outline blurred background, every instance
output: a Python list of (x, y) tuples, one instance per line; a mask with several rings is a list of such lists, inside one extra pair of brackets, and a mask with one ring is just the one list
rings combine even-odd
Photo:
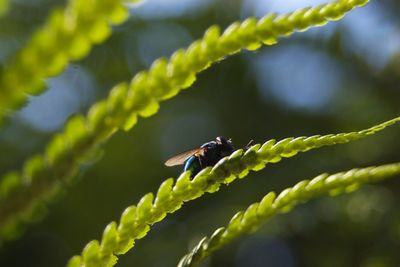
[[(199, 75), (196, 84), (176, 97), (162, 104), (156, 116), (141, 120), (132, 131), (117, 133), (104, 147), (105, 154), (98, 163), (83, 168), (78, 182), (70, 186), (58, 200), (50, 206), (47, 216), (40, 222), (30, 226), (20, 239), (0, 245), (0, 266), (63, 266), (72, 255), (79, 253), (88, 241), (100, 238), (105, 225), (119, 217), (124, 208), (137, 202), (146, 192), (154, 192), (165, 178), (178, 176), (182, 168), (168, 168), (162, 163), (171, 156), (211, 140), (220, 135), (232, 138), (236, 147), (243, 147), (250, 139), (263, 143), (269, 139), (360, 130), (400, 115), (400, 1), (379, 0), (351, 12), (342, 20), (282, 39), (277, 46), (264, 47), (254, 52), (246, 51), (218, 63)], [(105, 97), (115, 83), (130, 80), (136, 72), (149, 67), (154, 59), (165, 56), (199, 38), (210, 25), (217, 24), (224, 28), (232, 22), (252, 16), (260, 17), (269, 12), (288, 12), (299, 8), (326, 2), (314, 0), (148, 0), (141, 5), (130, 7), (130, 21), (113, 29), (113, 35), (104, 43), (95, 47), (86, 59), (70, 64), (62, 74), (47, 81), (49, 89), (44, 95), (31, 98), (29, 105), (14, 115), (0, 131), (0, 174), (21, 168), (23, 160), (35, 153), (41, 153), (50, 137), (60, 129), (68, 117), (75, 113), (85, 113), (94, 102)], [(300, 206), (289, 214), (278, 216), (254, 234), (225, 247), (205, 262), (203, 266), (280, 266), (284, 267), (311, 266), (360, 266), (365, 267), (400, 266), (400, 179), (394, 179), (377, 185), (365, 186), (355, 193), (333, 198), (323, 197)], [(400, 161), (400, 126), (394, 126), (375, 136), (350, 144), (318, 149), (281, 161), (230, 185), (221, 187), (220, 191), (188, 203), (180, 210), (154, 226), (145, 238), (137, 241), (135, 248), (119, 258), (119, 266), (175, 266), (179, 260), (201, 237), (226, 224), (235, 212), (262, 198), (269, 190), (278, 192), (300, 180), (311, 178), (323, 172), (336, 172), (353, 168)], [(13, 0), (8, 14), (0, 19), (0, 63), (3, 67), (29, 39), (33, 31), (43, 23), (49, 10), (66, 3), (60, 0)]]

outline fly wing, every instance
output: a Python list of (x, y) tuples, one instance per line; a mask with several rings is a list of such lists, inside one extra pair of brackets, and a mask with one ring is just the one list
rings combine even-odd
[(170, 167), (171, 166), (180, 165), (184, 164), (184, 163), (189, 157), (199, 153), (201, 153), (203, 152), (203, 148), (196, 148), (179, 154), (169, 159), (165, 162), (165, 165)]

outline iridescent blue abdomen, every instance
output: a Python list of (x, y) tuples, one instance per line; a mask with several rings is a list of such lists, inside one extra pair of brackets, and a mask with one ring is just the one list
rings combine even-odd
[(191, 171), (192, 175), (192, 177), (196, 175), (202, 168), (199, 157), (192, 155), (194, 156), (189, 157), (185, 162), (184, 169), (184, 171)]

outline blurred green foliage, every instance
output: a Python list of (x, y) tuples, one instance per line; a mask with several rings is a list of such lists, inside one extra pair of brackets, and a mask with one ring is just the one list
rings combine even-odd
[[(205, 142), (219, 135), (231, 136), (239, 148), (252, 139), (260, 141), (272, 138), (319, 134), (358, 129), (395, 116), (399, 113), (399, 61), (398, 32), (400, 4), (396, 1), (384, 0), (354, 12), (336, 26), (314, 29), (308, 34), (298, 34), (273, 48), (265, 47), (256, 52), (246, 52), (224, 61), (201, 74), (193, 89), (165, 103), (157, 116), (141, 122), (131, 133), (118, 133), (106, 144), (104, 157), (94, 166), (82, 173), (83, 179), (50, 208), (50, 212), (44, 221), (31, 227), (19, 240), (3, 244), (0, 251), (0, 266), (63, 266), (71, 255), (78, 253), (87, 241), (100, 236), (105, 224), (119, 217), (123, 208), (137, 201), (144, 192), (155, 191), (163, 177), (176, 176), (180, 169), (166, 169), (162, 164), (169, 156)], [(206, 28), (215, 23), (223, 27), (238, 19), (257, 12), (250, 8), (255, 1), (214, 1), (195, 10), (169, 14), (166, 9), (158, 16), (141, 15), (149, 0), (140, 8), (131, 8), (132, 15), (128, 22), (113, 29), (113, 35), (81, 62), (71, 64), (61, 77), (48, 80), (49, 92), (40, 97), (33, 97), (27, 108), (14, 115), (0, 133), (0, 173), (20, 168), (24, 158), (42, 151), (46, 142), (72, 112), (85, 112), (91, 103), (104, 97), (112, 85), (149, 66), (152, 61), (190, 43), (202, 35)], [(211, 266), (251, 266), (262, 266), (267, 261), (276, 266), (399, 266), (400, 214), (396, 208), (399, 199), (400, 183), (395, 180), (335, 199), (325, 199), (309, 203), (289, 216), (275, 222), (244, 242), (235, 244), (216, 254), (206, 265)], [(333, 172), (358, 166), (377, 165), (399, 160), (399, 127), (391, 131), (351, 145), (324, 149), (298, 156), (282, 165), (271, 166), (245, 183), (239, 182), (221, 190), (218, 194), (209, 195), (190, 203), (177, 213), (154, 227), (148, 238), (138, 241), (137, 248), (119, 259), (122, 266), (135, 262), (139, 266), (174, 266), (192, 243), (225, 222), (236, 211), (257, 200), (269, 190), (279, 191), (294, 182), (294, 178), (309, 177), (325, 171)], [(43, 23), (49, 11), (64, 1), (14, 1), (0, 20), (0, 62), (5, 70), (7, 59), (27, 43), (33, 31)], [(69, 70), (67, 90), (60, 83)], [(90, 77), (90, 83), (80, 83), (82, 77)], [(270, 11), (277, 11), (270, 5)]]
[(0, 3), (0, 17), (5, 13), (7, 12), (9, 3), (8, 0), (1, 0)]
[(8, 111), (12, 111), (23, 107), (26, 103), (29, 95), (40, 95), (45, 89), (44, 79), (58, 74), (62, 72), (70, 60), (76, 60), (81, 59), (88, 54), (93, 44), (101, 43), (111, 34), (111, 24), (119, 24), (126, 20), (128, 13), (126, 9), (120, 1), (110, 1), (106, 0), (98, 1), (80, 1), (70, 0), (64, 9), (54, 9), (49, 16), (44, 26), (37, 30), (33, 35), (31, 39), (26, 45), (7, 65), (3, 72), (0, 73), (0, 125)]

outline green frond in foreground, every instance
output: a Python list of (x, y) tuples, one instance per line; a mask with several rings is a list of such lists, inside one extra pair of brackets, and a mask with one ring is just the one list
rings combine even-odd
[(400, 163), (395, 163), (386, 165), (351, 170), (346, 172), (342, 172), (331, 175), (324, 173), (310, 180), (304, 180), (298, 183), (294, 186), (283, 191), (276, 197), (274, 192), (268, 193), (260, 202), (251, 204), (245, 211), (240, 211), (234, 215), (227, 226), (219, 228), (209, 237), (205, 237), (195, 246), (191, 252), (183, 257), (177, 266), (182, 267), (196, 266), (205, 258), (213, 252), (221, 247), (230, 243), (235, 239), (256, 230), (270, 218), (279, 213), (284, 213), (289, 211), (298, 204), (302, 203), (320, 195), (328, 193), (332, 195), (355, 191), (361, 184), (376, 182), (396, 176), (400, 176)]
[[(35, 32), (30, 41), (6, 67), (0, 78), (0, 122), (3, 120), (5, 115), (3, 110), (15, 110), (27, 103), (28, 95), (36, 95), (40, 94), (45, 90), (44, 79), (61, 73), (70, 60), (76, 60), (81, 59), (88, 54), (93, 44), (102, 43), (110, 34), (112, 25), (119, 24), (126, 20), (128, 13), (121, 0), (93, 0), (87, 1), (73, 0), (69, 0), (67, 6), (63, 9), (56, 9), (52, 11), (44, 26)], [(2, 3), (7, 3), (7, 1), (0, 0), (0, 13)]]
[(112, 222), (105, 228), (101, 242), (95, 240), (88, 243), (80, 256), (74, 256), (70, 261), (67, 267), (87, 266), (113, 266), (117, 260), (116, 255), (125, 253), (133, 246), (136, 239), (143, 238), (150, 229), (150, 225), (160, 221), (169, 213), (176, 211), (186, 202), (198, 198), (206, 192), (216, 192), (222, 183), (228, 184), (239, 178), (243, 178), (252, 170), (257, 171), (263, 169), (267, 163), (274, 163), (279, 161), (283, 158), (292, 157), (298, 153), (323, 146), (349, 142), (375, 133), (396, 122), (400, 121), (400, 117), (395, 119), (362, 131), (332, 135), (291, 138), (287, 138), (277, 142), (273, 140), (268, 141), (262, 145), (258, 144), (253, 146), (246, 151), (239, 149), (229, 156), (219, 161), (214, 167), (210, 167), (203, 170), (191, 180), (189, 172), (183, 173), (175, 182), (171, 177), (162, 183), (155, 197), (152, 193), (145, 195), (139, 202), (137, 206), (131, 206), (126, 209), (121, 216), (120, 223)]
[[(163, 59), (156, 61), (149, 72), (140, 72), (132, 82), (129, 89), (116, 90), (115, 100), (120, 101), (119, 105), (114, 105), (109, 113), (122, 112), (126, 114), (138, 113), (144, 116), (149, 116), (155, 113), (158, 107), (158, 102), (174, 96), (181, 89), (189, 87), (195, 81), (195, 74), (228, 55), (236, 53), (245, 48), (251, 50), (259, 48), (262, 43), (269, 44), (275, 44), (279, 36), (287, 36), (296, 31), (304, 31), (309, 27), (325, 25), (329, 20), (337, 20), (343, 17), (346, 12), (358, 6), (365, 5), (369, 0), (338, 0), (338, 1), (311, 8), (302, 9), (278, 16), (274, 14), (266, 16), (260, 20), (249, 18), (242, 23), (236, 22), (227, 28), (221, 36), (219, 26), (212, 26), (205, 34), (204, 38), (195, 42), (186, 50), (178, 50), (172, 57), (170, 63)], [(13, 64), (7, 67), (7, 71), (0, 79), (0, 112), (4, 109), (16, 109), (26, 102), (26, 94), (31, 95), (39, 94), (43, 89), (42, 79), (59, 73), (64, 67), (69, 59), (73, 60), (81, 58), (88, 53), (91, 43), (102, 42), (109, 33), (109, 26), (105, 18), (114, 23), (119, 23), (125, 19), (127, 13), (118, 0), (86, 1), (70, 0), (70, 6), (63, 11), (54, 11), (51, 16), (47, 25), (35, 35), (31, 42), (19, 55)], [(136, 114), (132, 114), (126, 127), (133, 123)], [(5, 115), (0, 113), (0, 125)], [(127, 120), (127, 115), (121, 115), (123, 120)], [(128, 97), (130, 101), (123, 101), (123, 97)]]
[(218, 26), (211, 27), (205, 34), (204, 38), (195, 42), (186, 50), (181, 49), (174, 53), (169, 61), (162, 59), (156, 60), (148, 71), (143, 71), (137, 74), (130, 83), (122, 83), (115, 86), (111, 91), (108, 98), (95, 104), (90, 108), (87, 117), (79, 115), (72, 118), (65, 124), (63, 132), (56, 135), (47, 146), (44, 154), (34, 156), (25, 161), (22, 171), (7, 174), (0, 183), (0, 237), (13, 236), (21, 222), (26, 222), (39, 219), (35, 215), (35, 210), (42, 210), (45, 205), (64, 185), (69, 183), (81, 164), (91, 162), (99, 147), (103, 143), (120, 128), (131, 129), (137, 121), (138, 116), (147, 117), (155, 114), (158, 110), (160, 102), (174, 96), (181, 90), (190, 86), (196, 80), (196, 74), (203, 70), (215, 62), (221, 60), (228, 55), (239, 52), (241, 48), (256, 49), (262, 41), (267, 44), (273, 44), (279, 36), (288, 35), (297, 30), (304, 30), (309, 27), (322, 25), (328, 21), (341, 18), (345, 13), (353, 8), (366, 4), (368, 0), (341, 0), (336, 2), (296, 11), (278, 16), (274, 14), (265, 17), (258, 21), (252, 18), (246, 20), (241, 24), (237, 22), (228, 27), (221, 36)]

